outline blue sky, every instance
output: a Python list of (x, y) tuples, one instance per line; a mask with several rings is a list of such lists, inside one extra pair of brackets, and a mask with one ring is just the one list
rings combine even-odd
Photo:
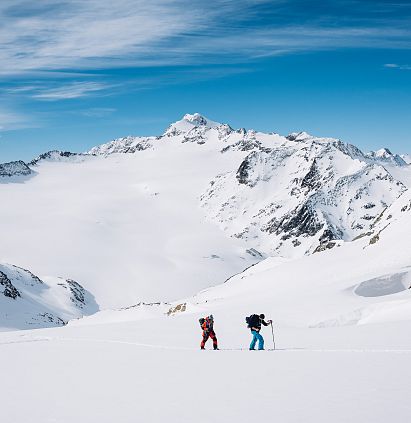
[(353, 0), (314, 1), (294, 0), (218, 0), (201, 1), (137, 0), (43, 0), (36, 3), (24, 0), (1, 0), (0, 12), (0, 162), (18, 159), (28, 160), (40, 153), (52, 149), (82, 151), (116, 137), (131, 135), (157, 135), (162, 133), (170, 122), (177, 120), (186, 113), (199, 112), (214, 120), (228, 123), (232, 126), (287, 133), (302, 130), (321, 136), (333, 136), (355, 144), (365, 150), (388, 147), (397, 152), (411, 152), (411, 1)]

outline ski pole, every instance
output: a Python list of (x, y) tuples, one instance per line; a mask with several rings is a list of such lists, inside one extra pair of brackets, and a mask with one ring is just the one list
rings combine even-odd
[(274, 350), (276, 349), (275, 344), (275, 339), (274, 337), (273, 324), (271, 320), (271, 327), (273, 342)]

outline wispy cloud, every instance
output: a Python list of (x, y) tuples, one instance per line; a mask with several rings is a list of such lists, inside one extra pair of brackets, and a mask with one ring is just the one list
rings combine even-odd
[(411, 65), (404, 65), (392, 63), (388, 63), (383, 65), (385, 66), (383, 67), (387, 68), (403, 70), (411, 70)]
[(93, 107), (95, 108), (91, 108), (83, 110), (78, 111), (78, 113), (82, 115), (82, 116), (94, 118), (102, 118), (110, 115), (116, 112), (116, 108), (114, 108), (113, 108)]
[(32, 97), (38, 99), (51, 101), (67, 99), (73, 99), (86, 96), (92, 93), (100, 92), (109, 89), (107, 88), (111, 87), (103, 83), (93, 82), (74, 82), (69, 84), (54, 88), (44, 89), (46, 88), (34, 90)]
[(0, 108), (0, 132), (5, 131), (34, 127), (38, 127), (38, 123), (35, 123), (31, 117), (19, 112), (2, 108)]
[[(8, 24), (0, 27), (0, 61), (7, 64), (0, 72), (4, 74), (50, 70), (76, 70), (155, 65), (213, 63), (227, 63), (234, 60), (242, 61), (269, 55), (277, 55), (298, 51), (348, 47), (411, 48), (411, 31), (408, 24), (390, 15), (390, 10), (399, 8), (377, 0), (370, 9), (370, 2), (350, 1), (337, 0), (311, 12), (306, 10), (306, 2), (291, 0), (208, 0), (175, 1), (163, 0), (119, 0), (115, 2), (106, 0), (44, 0), (38, 4), (25, 0), (2, 0), (0, 7), (0, 20)], [(346, 10), (355, 11), (350, 15), (344, 16)], [(381, 20), (381, 11), (388, 17)]]

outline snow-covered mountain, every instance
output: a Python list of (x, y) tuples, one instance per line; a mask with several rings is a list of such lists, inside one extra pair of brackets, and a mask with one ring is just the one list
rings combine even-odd
[(24, 176), (29, 175), (33, 172), (31, 170), (26, 163), (20, 160), (19, 161), (15, 161), (6, 163), (0, 163), (0, 178), (5, 177), (20, 176)]
[[(268, 255), (298, 257), (333, 247), (370, 231), (374, 220), (407, 189), (406, 166), (388, 151), (366, 155), (354, 146), (332, 138), (318, 138), (302, 132), (286, 136), (243, 129), (233, 129), (230, 125), (218, 123), (196, 113), (185, 115), (181, 120), (170, 125), (162, 135), (154, 137), (124, 137), (96, 147), (83, 154), (53, 151), (42, 155), (30, 163), (35, 173), (29, 184), (0, 184), (0, 198), (10, 198), (11, 207), (0, 211), (2, 239), (7, 247), (0, 249), (0, 258), (8, 262), (20, 263), (40, 274), (64, 274), (84, 282), (86, 288), (95, 294), (100, 305), (114, 307), (142, 301), (169, 301), (218, 283)], [(37, 243), (23, 243), (27, 235)]]
[(98, 312), (98, 307), (92, 295), (74, 280), (54, 277), (48, 277), (41, 279), (28, 270), (12, 265), (0, 264), (0, 324), (2, 328), (15, 329), (23, 329), (65, 325), (69, 320)]
[(249, 153), (237, 170), (216, 177), (202, 198), (202, 204), (210, 216), (232, 235), (256, 243), (255, 247), (271, 254), (277, 254), (291, 257), (334, 245), (334, 241), (342, 240), (349, 241), (368, 229), (372, 222), (380, 213), (407, 189), (402, 183), (394, 179), (386, 169), (377, 163), (368, 161), (357, 148), (335, 140), (325, 140), (308, 137), (303, 139), (289, 137), (293, 140), (284, 141), (279, 146), (258, 148)]
[(265, 253), (292, 256), (304, 254), (335, 245), (335, 241), (353, 239), (369, 228), (373, 220), (407, 188), (395, 179), (383, 165), (406, 166), (405, 160), (386, 149), (364, 155), (357, 147), (332, 138), (316, 138), (304, 132), (291, 134), (286, 137), (275, 134), (267, 134), (245, 129), (235, 130), (226, 124), (220, 124), (197, 114), (184, 116), (182, 120), (171, 125), (162, 136), (143, 138), (122, 138), (92, 149), (89, 153), (107, 155), (115, 152), (130, 153), (147, 149), (155, 149), (164, 142), (211, 144), (223, 154), (231, 155), (234, 151), (247, 153), (246, 157), (233, 157), (233, 167), (231, 171), (218, 175), (210, 181), (210, 186), (201, 197), (201, 204), (209, 218), (220, 225), (229, 235), (244, 239)]

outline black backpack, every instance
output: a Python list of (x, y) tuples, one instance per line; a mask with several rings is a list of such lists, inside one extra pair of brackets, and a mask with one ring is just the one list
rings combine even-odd
[(254, 314), (246, 318), (247, 327), (250, 328), (254, 327), (257, 328), (260, 324), (260, 318), (258, 315)]

